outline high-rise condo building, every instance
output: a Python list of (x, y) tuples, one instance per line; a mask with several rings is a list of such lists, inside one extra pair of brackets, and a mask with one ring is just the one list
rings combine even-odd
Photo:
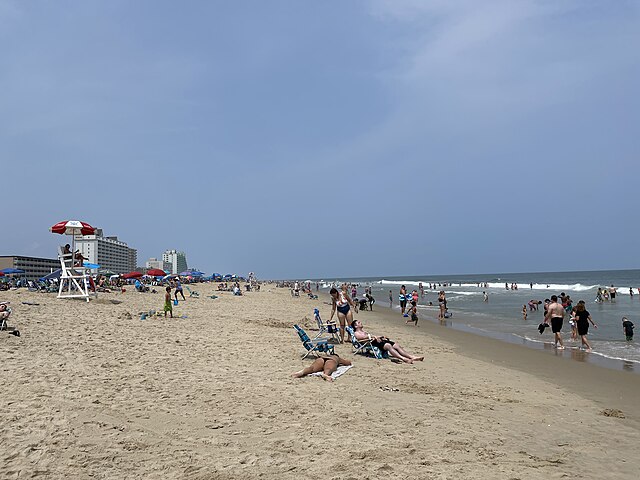
[(170, 269), (172, 274), (178, 274), (181, 272), (186, 271), (188, 267), (185, 253), (174, 250), (167, 250), (163, 253), (162, 260), (165, 264), (169, 264), (171, 265)]
[(118, 240), (117, 236), (104, 237), (102, 229), (96, 229), (95, 234), (86, 236), (76, 236), (76, 247), (82, 254), (88, 262), (100, 265), (100, 270), (108, 270), (118, 274), (130, 272), (136, 269), (137, 259), (137, 250), (129, 247), (125, 242)]

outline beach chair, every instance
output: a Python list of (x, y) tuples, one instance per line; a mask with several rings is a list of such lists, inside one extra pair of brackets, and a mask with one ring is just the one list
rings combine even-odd
[(191, 298), (192, 297), (197, 298), (199, 297), (199, 293), (196, 291), (192, 291), (189, 286), (185, 285), (185, 287), (189, 293), (189, 297)]
[(339, 332), (339, 328), (335, 322), (324, 322), (321, 318), (319, 310), (316, 308), (314, 311), (314, 317), (318, 325), (319, 330), (317, 334), (314, 339), (317, 339), (321, 337), (325, 334), (331, 335), (331, 339), (336, 342), (340, 342)]
[(327, 353), (334, 354), (334, 348), (332, 344), (329, 344), (327, 339), (317, 339), (311, 340), (303, 329), (298, 325), (294, 325), (294, 328), (298, 334), (301, 341), (306, 351), (302, 358), (306, 358), (308, 355), (313, 354), (319, 357), (319, 353)]
[(378, 348), (372, 345), (372, 339), (364, 340), (356, 340), (355, 333), (351, 326), (347, 326), (345, 328), (351, 339), (354, 354), (359, 353), (365, 355), (371, 355), (378, 359), (388, 358), (388, 355), (386, 351), (382, 351)]

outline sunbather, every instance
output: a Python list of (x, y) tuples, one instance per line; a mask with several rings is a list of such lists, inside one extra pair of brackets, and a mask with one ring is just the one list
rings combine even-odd
[(401, 346), (397, 343), (384, 336), (374, 336), (364, 331), (362, 323), (358, 320), (354, 320), (351, 325), (354, 330), (355, 339), (366, 341), (371, 339), (371, 345), (381, 350), (386, 351), (392, 356), (401, 360), (406, 363), (412, 364), (415, 361), (424, 361), (424, 356), (416, 356), (408, 352)]
[(339, 365), (351, 365), (351, 361), (341, 358), (336, 354), (330, 355), (319, 357), (308, 367), (291, 375), (295, 378), (300, 378), (313, 373), (321, 372), (321, 376), (324, 380), (333, 381), (331, 374), (336, 371)]

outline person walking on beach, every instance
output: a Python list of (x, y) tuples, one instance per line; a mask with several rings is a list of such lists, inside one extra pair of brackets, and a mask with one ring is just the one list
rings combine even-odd
[(170, 317), (173, 318), (172, 309), (171, 288), (172, 287), (168, 286), (166, 288), (164, 307), (164, 317), (166, 318), (168, 312), (170, 313)]
[(330, 324), (337, 309), (337, 313), (340, 324), (340, 343), (344, 343), (345, 328), (347, 324), (353, 322), (353, 313), (350, 307), (356, 308), (353, 301), (346, 292), (346, 288), (340, 291), (335, 288), (331, 288), (330, 293), (332, 300), (332, 310), (329, 322)]
[(544, 319), (544, 323), (551, 324), (552, 331), (554, 334), (554, 343), (557, 349), (561, 350), (565, 348), (562, 341), (561, 332), (565, 311), (561, 304), (557, 302), (559, 298), (555, 295), (551, 295), (551, 303), (548, 305), (547, 312)]
[(581, 338), (581, 342), (583, 347), (585, 347), (586, 351), (589, 352), (591, 351), (591, 347), (586, 337), (588, 333), (590, 322), (597, 330), (597, 325), (593, 321), (589, 312), (586, 310), (584, 301), (579, 301), (576, 307), (576, 322), (578, 334)]
[(629, 321), (627, 317), (622, 317), (622, 321), (623, 331), (625, 335), (627, 341), (629, 341), (629, 342), (633, 340), (634, 328), (634, 324), (630, 321)]
[(183, 292), (183, 288), (179, 279), (177, 278), (176, 277), (175, 284), (175, 291), (174, 293), (176, 302), (178, 299), (178, 293), (180, 293), (184, 301), (186, 299)]

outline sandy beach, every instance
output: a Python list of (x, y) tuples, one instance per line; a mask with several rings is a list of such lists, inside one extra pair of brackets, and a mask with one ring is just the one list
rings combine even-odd
[(313, 376), (294, 380), (290, 374), (312, 363), (301, 359), (303, 348), (292, 326), (296, 322), (313, 334), (313, 307), (318, 307), (326, 321), (331, 313), (327, 293), (318, 300), (291, 297), (288, 290), (269, 285), (240, 297), (214, 291), (214, 285), (202, 284), (191, 287), (201, 294), (174, 307), (174, 319), (153, 316), (141, 321), (139, 312), (162, 309), (162, 293), (105, 293), (89, 303), (21, 290), (2, 292), (0, 299), (10, 301), (14, 311), (8, 323), (22, 331), (19, 338), (0, 331), (1, 357), (0, 478), (147, 479), (325, 478), (336, 479), (410, 478), (461, 479), (637, 478), (640, 465), (636, 446), (640, 444), (640, 376), (631, 372), (613, 371), (490, 339), (448, 329), (422, 319), (419, 327), (406, 326), (401, 316), (383, 308), (356, 314), (370, 332), (389, 336), (411, 351), (425, 355), (425, 361), (407, 365), (353, 355), (350, 344), (336, 345), (336, 352), (353, 361), (354, 367), (331, 384)]

